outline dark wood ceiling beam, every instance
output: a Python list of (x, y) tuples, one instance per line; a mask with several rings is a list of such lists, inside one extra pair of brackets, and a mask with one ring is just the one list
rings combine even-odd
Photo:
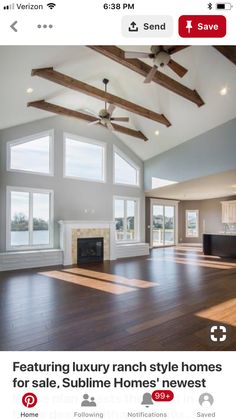
[(232, 63), (235, 65), (236, 65), (236, 46), (214, 46), (215, 49), (219, 52)]
[(37, 76), (82, 93), (110, 103), (129, 112), (137, 114), (141, 116), (162, 124), (169, 127), (171, 124), (167, 118), (162, 114), (157, 113), (150, 110), (141, 106), (109, 93), (87, 84), (71, 77), (56, 71), (52, 68), (41, 68), (32, 70), (32, 76)]
[[(151, 67), (142, 61), (138, 59), (125, 59), (125, 51), (115, 46), (87, 46), (90, 48), (113, 60), (131, 70), (145, 77), (146, 77), (151, 69)], [(193, 90), (171, 78), (165, 74), (157, 70), (155, 77), (154, 75), (153, 82), (158, 84), (176, 94), (194, 103), (200, 107), (205, 103), (196, 90)], [(180, 48), (183, 49), (183, 47)]]
[(188, 48), (190, 46), (165, 46), (165, 47), (168, 51), (170, 54), (174, 54), (183, 50), (184, 49)]
[[(39, 101), (30, 102), (26, 105), (29, 107), (33, 107), (39, 109), (57, 114), (63, 116), (71, 117), (79, 119), (85, 121), (89, 123), (94, 122), (97, 118), (84, 113), (73, 110), (53, 104), (50, 103), (43, 100), (39, 100)], [(133, 129), (126, 127), (118, 125), (119, 124), (112, 123), (114, 130), (123, 134), (129, 135), (130, 136), (135, 137), (144, 141), (148, 141), (148, 139), (141, 131), (137, 131)], [(101, 126), (103, 125), (99, 124), (97, 125)]]

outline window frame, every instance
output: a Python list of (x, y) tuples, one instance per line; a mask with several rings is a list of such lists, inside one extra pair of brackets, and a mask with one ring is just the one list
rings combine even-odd
[[(192, 209), (186, 209), (185, 212), (185, 236), (186, 238), (190, 238), (194, 239), (195, 238), (199, 238), (199, 211), (197, 208), (196, 210)], [(193, 212), (197, 214), (197, 227), (196, 225), (197, 230), (197, 234), (193, 236), (188, 234), (188, 213), (192, 213), (190, 212), (194, 213)]]
[[(11, 172), (29, 174), (33, 174), (41, 176), (48, 176), (53, 177), (54, 175), (54, 131), (53, 129), (30, 135), (25, 137), (13, 140), (8, 141), (7, 144), (7, 171)], [(17, 145), (23, 144), (29, 142), (42, 138), (48, 136), (49, 138), (49, 172), (47, 173), (40, 172), (28, 170), (16, 169), (12, 169), (11, 166), (11, 147)]]
[[(140, 241), (140, 197), (136, 197), (118, 196), (117, 195), (113, 197), (113, 219), (115, 223), (115, 201), (118, 200), (130, 201), (134, 201), (136, 202), (135, 215), (135, 232), (136, 230), (135, 238), (132, 240), (128, 239), (122, 240), (117, 240), (116, 237), (116, 226), (115, 229), (115, 243), (120, 244), (124, 243), (124, 244), (141, 242)], [(125, 220), (127, 220), (127, 204), (125, 204)], [(127, 227), (127, 222), (125, 222), (125, 226)], [(126, 230), (123, 231), (127, 231), (127, 228), (124, 229)]]
[[(20, 250), (18, 251), (25, 250), (33, 250), (52, 249), (54, 245), (54, 191), (52, 190), (35, 188), (7, 186), (6, 191), (6, 250), (9, 251)], [(11, 192), (25, 192), (30, 194), (29, 203), (29, 218), (33, 218), (33, 201), (31, 197), (34, 193), (42, 193), (49, 194), (49, 201), (50, 205), (49, 212), (50, 217), (49, 224), (49, 244), (41, 245), (34, 245), (32, 244), (15, 246), (11, 245)], [(32, 220), (29, 219), (29, 238), (32, 227)]]
[[(141, 173), (141, 169), (139, 165), (137, 164), (122, 151), (117, 147), (115, 146), (113, 146), (113, 184), (116, 185), (120, 185), (130, 187), (139, 188), (141, 187), (140, 183)], [(115, 177), (115, 154), (117, 154), (137, 171), (137, 184), (131, 184), (119, 182), (116, 182)]]
[[(88, 182), (102, 183), (106, 183), (107, 181), (107, 143), (97, 140), (84, 137), (66, 132), (64, 132), (63, 135), (63, 178), (66, 179), (71, 179)], [(98, 179), (93, 179), (77, 176), (70, 176), (66, 175), (66, 141), (68, 138), (73, 140), (76, 141), (95, 145), (99, 146), (103, 148), (103, 160), (102, 165), (103, 171), (102, 175), (102, 180)]]

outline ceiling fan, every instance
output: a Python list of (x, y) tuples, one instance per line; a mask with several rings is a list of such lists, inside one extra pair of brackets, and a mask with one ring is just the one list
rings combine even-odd
[(164, 68), (162, 67), (167, 66), (179, 76), (182, 77), (186, 74), (188, 70), (184, 67), (175, 61), (171, 58), (172, 54), (176, 51), (170, 47), (160, 46), (151, 46), (150, 53), (129, 51), (125, 52), (125, 58), (128, 59), (149, 58), (153, 60), (153, 66), (145, 78), (144, 83), (150, 83), (153, 79), (159, 67)]
[[(92, 116), (96, 116), (98, 118), (94, 121), (89, 123), (88, 125), (93, 125), (100, 124), (109, 129), (110, 130), (114, 130), (114, 128), (112, 124), (113, 121), (128, 122), (129, 122), (129, 118), (127, 117), (112, 117), (114, 111), (116, 107), (115, 105), (106, 103), (105, 101), (105, 107), (100, 110), (98, 114), (91, 112), (86, 110), (86, 113), (88, 113), (92, 115)], [(108, 79), (104, 78), (103, 81), (105, 89), (105, 92), (107, 92), (107, 88), (109, 81)]]

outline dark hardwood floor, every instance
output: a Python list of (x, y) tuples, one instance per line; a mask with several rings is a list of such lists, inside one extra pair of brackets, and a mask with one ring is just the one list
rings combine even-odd
[[(177, 248), (154, 249), (148, 257), (126, 259), (87, 266), (83, 266), (83, 270), (65, 270), (61, 267), (0, 273), (0, 350), (166, 350), (236, 350), (236, 261), (205, 257), (198, 248), (175, 247)], [(211, 342), (209, 335), (211, 325), (225, 325), (228, 335), (226, 340), (220, 344)], [(102, 275), (101, 272), (107, 273), (112, 275)]]

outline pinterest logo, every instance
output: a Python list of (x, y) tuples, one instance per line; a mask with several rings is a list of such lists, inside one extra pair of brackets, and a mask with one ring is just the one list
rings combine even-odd
[(37, 403), (37, 398), (35, 394), (31, 393), (26, 393), (22, 398), (22, 402), (25, 407), (29, 408), (33, 408)]

